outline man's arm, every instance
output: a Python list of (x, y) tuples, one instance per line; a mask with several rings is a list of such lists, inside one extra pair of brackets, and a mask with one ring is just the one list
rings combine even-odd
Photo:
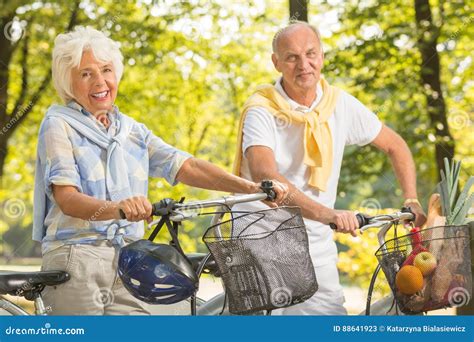
[[(402, 137), (388, 127), (383, 126), (380, 132), (375, 139), (371, 143), (386, 154), (387, 154), (391, 161), (393, 169), (402, 189), (403, 195), (405, 199), (417, 199), (416, 180), (416, 173), (415, 166), (412, 155), (406, 143)], [(415, 226), (422, 226), (426, 220), (426, 216), (419, 203), (413, 202), (405, 205), (410, 207), (416, 215)]]
[(289, 189), (289, 193), (287, 197), (283, 202), (284, 205), (300, 206), (304, 217), (324, 223), (325, 224), (334, 223), (339, 227), (338, 232), (350, 233), (354, 236), (356, 236), (355, 230), (358, 228), (358, 223), (353, 211), (334, 210), (326, 207), (314, 201), (299, 190), (282, 175), (278, 172), (274, 154), (271, 148), (264, 146), (251, 146), (245, 151), (245, 155), (248, 161), (251, 174), (253, 181), (258, 182), (264, 179), (274, 179), (288, 185)]
[[(85, 220), (93, 220), (97, 221), (115, 219), (120, 219), (119, 209), (125, 213), (126, 218), (130, 221), (151, 220), (151, 216), (152, 206), (148, 199), (142, 196), (135, 196), (117, 202), (100, 200), (79, 192), (76, 187), (72, 186), (53, 185), (52, 186), (54, 199), (64, 214)], [(195, 158), (189, 158), (183, 164), (179, 170), (176, 178), (179, 181), (191, 186), (214, 190), (229, 192), (252, 193), (260, 192), (260, 184), (254, 183), (226, 172), (211, 163)], [(276, 196), (275, 202), (265, 202), (270, 206), (275, 207), (287, 196), (288, 190), (286, 186), (274, 181), (273, 186)]]

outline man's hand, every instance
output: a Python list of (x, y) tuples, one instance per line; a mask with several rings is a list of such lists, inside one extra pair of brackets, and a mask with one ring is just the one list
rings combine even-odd
[(423, 209), (420, 205), (419, 203), (413, 202), (412, 203), (404, 204), (405, 207), (409, 207), (416, 216), (415, 218), (415, 222), (414, 223), (416, 227), (422, 227), (425, 223), (427, 218), (425, 213)]
[(357, 232), (359, 225), (355, 212), (351, 211), (343, 210), (336, 210), (328, 209), (321, 217), (320, 222), (327, 224), (334, 223), (337, 227), (336, 232), (350, 234), (355, 237), (358, 235)]

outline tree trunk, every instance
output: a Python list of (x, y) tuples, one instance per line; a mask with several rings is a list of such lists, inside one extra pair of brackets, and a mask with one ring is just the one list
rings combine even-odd
[(307, 5), (308, 1), (306, 0), (289, 0), (290, 21), (295, 21), (295, 20), (308, 22), (308, 14)]
[(440, 74), (440, 62), (439, 55), (436, 48), (441, 27), (436, 26), (433, 21), (429, 0), (415, 0), (415, 11), (416, 23), (418, 31), (418, 48), (422, 57), (421, 72), (421, 80), (425, 91), (425, 95), (427, 103), (427, 109), (432, 127), (435, 129), (435, 154), (437, 169), (440, 170), (444, 168), (443, 158), (450, 160), (454, 157), (455, 145), (454, 141), (449, 131), (446, 112), (446, 106), (441, 87)]
[[(12, 7), (9, 12), (5, 13), (0, 18), (0, 32), (5, 33), (0, 35), (0, 179), (2, 179), (7, 154), (8, 141), (15, 131), (26, 118), (41, 97), (46, 88), (49, 84), (51, 79), (51, 70), (48, 71), (34, 91), (29, 90), (34, 87), (29, 86), (28, 81), (29, 72), (27, 59), (30, 54), (28, 47), (28, 32), (25, 32), (22, 38), (18, 42), (12, 43), (8, 34), (8, 26), (14, 18), (16, 8)], [(21, 52), (22, 85), (19, 94), (15, 101), (13, 109), (9, 113), (7, 110), (9, 91), (9, 70), (13, 54), (20, 43), (22, 47)], [(71, 7), (71, 13), (67, 27), (67, 31), (71, 30), (76, 24), (79, 10), (80, 0), (76, 0)]]
[[(439, 170), (444, 169), (444, 164), (443, 160), (446, 156), (450, 161), (454, 156), (455, 148), (455, 144), (449, 131), (446, 114), (446, 106), (441, 89), (440, 72), (440, 64), (439, 55), (436, 49), (439, 34), (441, 27), (434, 26), (429, 0), (415, 0), (415, 8), (416, 22), (418, 30), (418, 46), (422, 57), (421, 78), (426, 91), (427, 108), (431, 122), (431, 126), (435, 128), (436, 132), (435, 152), (437, 167)], [(471, 299), (468, 305), (461, 307), (457, 309), (457, 314), (462, 315), (474, 315), (474, 300)], [(471, 241), (471, 260), (473, 266), (474, 264), (474, 245)], [(472, 270), (474, 273), (474, 266)]]

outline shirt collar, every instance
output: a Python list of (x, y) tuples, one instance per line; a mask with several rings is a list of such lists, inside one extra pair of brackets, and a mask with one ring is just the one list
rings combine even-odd
[(113, 104), (112, 109), (109, 113), (108, 117), (110, 121), (110, 125), (108, 130), (101, 124), (95, 118), (93, 115), (80, 105), (80, 104), (73, 100), (72, 100), (66, 105), (69, 107), (78, 111), (87, 116), (90, 116), (97, 124), (101, 129), (105, 129), (109, 134), (114, 135), (118, 128), (119, 123), (117, 119), (117, 114), (119, 111), (118, 107), (114, 105)]
[(318, 104), (321, 100), (323, 95), (323, 91), (320, 82), (317, 83), (316, 92), (316, 98), (313, 102), (309, 107), (300, 104), (289, 97), (281, 85), (282, 77), (279, 77), (274, 86), (275, 86), (276, 90), (287, 100), (290, 105), (291, 109), (303, 112), (307, 112), (313, 110)]

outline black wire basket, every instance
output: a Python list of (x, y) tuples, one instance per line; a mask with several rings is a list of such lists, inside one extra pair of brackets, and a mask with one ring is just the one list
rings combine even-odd
[(216, 262), (225, 286), (229, 304), (229, 311), (233, 314), (250, 314), (266, 310), (271, 310), (290, 306), (307, 300), (316, 292), (318, 287), (314, 269), (309, 252), (308, 237), (302, 216), (299, 208), (291, 207), (280, 207), (251, 213), (233, 213), (233, 218), (209, 228), (203, 238)]
[[(471, 253), (470, 246), (471, 238), (469, 228), (466, 224), (459, 226), (442, 226), (429, 228), (389, 240), (377, 250), (376, 255), (392, 290), (399, 309), (406, 314), (415, 314), (448, 307), (457, 307), (465, 305), (470, 301), (472, 293)], [(407, 266), (412, 267), (403, 269)]]

